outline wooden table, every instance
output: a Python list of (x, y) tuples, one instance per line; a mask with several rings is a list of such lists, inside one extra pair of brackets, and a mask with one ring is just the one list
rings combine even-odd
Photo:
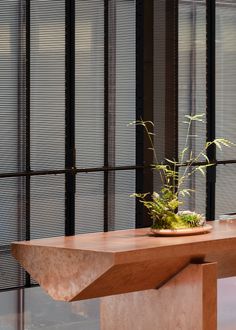
[(194, 236), (174, 237), (150, 237), (148, 228), (89, 234), (66, 237), (49, 238), (22, 242), (16, 242), (12, 244), (12, 254), (40, 285), (56, 300), (71, 301), (100, 297), (104, 297), (101, 304), (101, 330), (108, 330), (198, 330), (202, 329), (207, 330), (216, 329), (216, 298), (217, 278), (236, 276), (236, 221), (214, 221), (212, 233)]

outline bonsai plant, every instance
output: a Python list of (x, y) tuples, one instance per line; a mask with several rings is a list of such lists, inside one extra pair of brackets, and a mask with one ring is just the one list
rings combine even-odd
[[(161, 181), (160, 191), (156, 192), (136, 193), (130, 196), (136, 197), (147, 209), (148, 213), (152, 220), (152, 230), (159, 230), (166, 229), (173, 230), (201, 227), (205, 225), (205, 219), (203, 215), (192, 211), (179, 211), (179, 207), (184, 205), (183, 198), (192, 194), (194, 190), (186, 188), (186, 183), (196, 172), (200, 172), (203, 176), (207, 167), (214, 165), (214, 164), (210, 162), (207, 156), (207, 151), (210, 146), (214, 145), (221, 150), (224, 147), (229, 147), (234, 144), (225, 138), (216, 138), (215, 140), (205, 143), (197, 154), (194, 154), (193, 150), (190, 150), (189, 143), (189, 139), (197, 136), (190, 136), (191, 128), (194, 122), (204, 122), (204, 114), (198, 114), (191, 116), (186, 114), (184, 122), (187, 126), (187, 132), (185, 140), (185, 145), (178, 155), (178, 159), (169, 159), (165, 158), (163, 163), (158, 162), (157, 152), (154, 147), (152, 130), (155, 125), (150, 121), (139, 120), (130, 124), (142, 125), (147, 136), (150, 145), (149, 149), (151, 149), (153, 153), (154, 163), (150, 166), (159, 173)], [(178, 170), (181, 166), (185, 169), (182, 174)]]

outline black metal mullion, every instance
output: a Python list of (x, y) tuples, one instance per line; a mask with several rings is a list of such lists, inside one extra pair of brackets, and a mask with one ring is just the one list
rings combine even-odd
[(166, 65), (165, 63), (166, 76), (165, 87), (166, 85), (165, 102), (165, 112), (165, 157), (171, 159), (178, 159), (178, 0), (171, 0), (166, 2)]
[[(26, 138), (25, 156), (26, 168), (26, 172), (29, 173), (26, 177), (26, 181), (25, 185), (26, 191), (26, 218), (25, 239), (30, 241), (30, 210), (31, 212), (30, 203), (30, 180), (31, 178), (30, 174), (31, 168), (30, 160), (31, 162), (30, 155), (30, 0), (26, 0), (26, 135), (25, 140)], [(31, 284), (30, 274), (26, 273), (26, 287), (29, 287)]]
[[(175, 122), (174, 126), (175, 130), (175, 137), (174, 141), (175, 147), (174, 157), (178, 160), (179, 150), (179, 133), (178, 128), (179, 130), (178, 124), (179, 104), (179, 1), (175, 0), (174, 9), (174, 27), (175, 45), (174, 52), (175, 56), (174, 65), (174, 74), (175, 76), (174, 87), (175, 101), (174, 99), (175, 109)], [(177, 171), (179, 171), (179, 168), (177, 168)]]
[[(25, 171), (26, 161), (25, 143), (26, 135), (26, 70), (26, 65), (25, 67), (26, 59), (26, 2), (20, 2), (18, 9), (19, 10), (18, 15), (18, 71), (18, 97), (17, 101), (18, 111), (17, 143), (18, 145), (17, 158), (17, 162), (18, 172)], [(18, 209), (19, 211), (17, 216), (18, 218), (18, 239), (26, 238), (25, 237), (25, 180), (26, 179), (22, 178), (18, 180)]]
[[(144, 5), (143, 0), (136, 0), (136, 120), (141, 120), (144, 116), (144, 110), (143, 112), (144, 104), (144, 99), (143, 97), (144, 93), (144, 72), (143, 70), (144, 58)], [(136, 128), (136, 165), (144, 164), (144, 137), (143, 130), (141, 126), (137, 125)], [(144, 213), (143, 206), (136, 198), (136, 216), (136, 228), (143, 227), (143, 217)], [(144, 180), (144, 172), (143, 168), (139, 168), (141, 169), (136, 169), (136, 193), (143, 192)]]
[(24, 330), (25, 328), (25, 290), (22, 288), (17, 290), (17, 304), (18, 308), (17, 313), (17, 330)]
[[(206, 17), (207, 37), (207, 102), (207, 141), (213, 141), (215, 138), (215, 126), (216, 122), (215, 105), (215, 5), (216, 7), (215, 0), (208, 0), (206, 5), (207, 13)], [(206, 203), (206, 216), (207, 220), (214, 220), (215, 216), (215, 197), (216, 175), (216, 166), (212, 166), (207, 168), (206, 175), (206, 192), (207, 196)], [(207, 152), (207, 155), (211, 163), (216, 163), (216, 148), (213, 143), (209, 148)]]
[[(191, 7), (191, 23), (192, 21), (191, 30), (191, 44), (190, 63), (189, 68), (190, 66), (190, 83), (189, 104), (189, 115), (196, 115), (196, 36), (197, 28), (196, 24), (197, 14), (197, 6), (196, 2), (192, 2)], [(189, 188), (193, 191), (197, 190), (196, 189), (196, 173), (194, 173), (191, 180), (189, 180)], [(196, 143), (195, 139), (190, 139), (189, 142), (189, 146), (190, 144), (189, 150), (194, 150), (195, 153), (196, 149)], [(195, 198), (191, 198), (189, 202), (190, 209), (191, 209), (195, 210), (196, 206), (196, 200)], [(193, 121), (193, 125), (191, 125), (190, 130), (190, 135), (195, 136), (196, 134), (196, 125)], [(190, 155), (189, 153), (189, 157), (190, 159)]]
[(65, 236), (74, 235), (75, 231), (75, 188), (76, 172), (72, 170), (75, 169), (75, 98), (75, 0), (65, 0), (65, 71), (66, 69), (65, 76), (65, 168), (72, 171), (66, 172), (65, 177)]
[[(18, 71), (18, 125), (18, 171), (25, 171), (26, 159), (25, 147), (26, 131), (26, 121), (25, 123), (26, 115), (26, 65), (25, 67), (26, 59), (26, 2), (19, 2), (18, 7)], [(18, 239), (25, 238), (26, 228), (28, 232), (31, 227), (25, 228), (25, 210), (26, 206), (25, 201), (25, 177), (21, 177), (17, 179), (18, 185), (18, 196), (17, 200), (18, 206), (17, 218), (18, 234)], [(17, 290), (17, 325), (16, 323), (17, 330), (24, 330), (25, 326), (25, 296), (24, 289)], [(18, 267), (18, 280), (21, 285), (22, 283), (22, 278), (25, 281), (23, 285), (30, 286), (30, 276), (22, 267)], [(27, 224), (29, 224), (30, 214), (27, 215)], [(29, 92), (29, 83), (27, 87)], [(30, 200), (30, 196), (28, 196), (28, 200)], [(29, 108), (29, 101), (28, 103), (28, 110)], [(8, 250), (10, 252), (10, 245)], [(29, 61), (29, 55), (28, 57), (28, 63)]]
[[(30, 162), (30, 0), (27, 0), (26, 3), (26, 153), (25, 157), (26, 163), (26, 172), (30, 173), (31, 169)], [(27, 175), (26, 178), (26, 240), (30, 240), (30, 175)]]
[[(109, 113), (109, 95), (108, 91), (109, 85), (109, 78), (108, 76), (109, 72), (108, 68), (109, 56), (108, 34), (109, 30), (109, 0), (104, 0), (104, 167), (109, 167), (109, 160), (108, 156), (109, 152), (108, 136), (109, 126), (108, 111)], [(107, 233), (109, 224), (108, 213), (108, 196), (109, 186), (108, 178), (109, 174), (107, 170), (104, 174), (104, 226), (103, 230)]]

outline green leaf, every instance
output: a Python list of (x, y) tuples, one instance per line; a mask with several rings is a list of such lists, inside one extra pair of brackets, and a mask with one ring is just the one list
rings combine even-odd
[(166, 161), (172, 164), (177, 165), (177, 162), (169, 159), (167, 158), (165, 158)]
[(129, 196), (132, 197), (136, 197), (140, 199), (144, 199), (147, 195), (150, 195), (149, 191), (148, 193), (134, 193)]
[(187, 196), (191, 196), (191, 192), (192, 193), (196, 191), (192, 189), (183, 189), (179, 191), (179, 195), (182, 195), (180, 196), (185, 197), (187, 194)]
[(208, 157), (205, 153), (201, 152), (201, 155), (205, 158), (208, 163), (210, 162), (209, 158)]
[(213, 142), (221, 151), (222, 149), (222, 147), (219, 141), (218, 140), (214, 140)]
[(229, 147), (234, 146), (236, 145), (232, 142), (226, 139), (222, 138), (217, 138), (212, 141), (207, 142), (206, 145), (206, 149), (208, 149), (210, 145), (215, 144), (217, 148), (220, 148), (218, 149), (222, 150), (222, 146)]
[(229, 140), (222, 138), (218, 138), (213, 141), (217, 141), (223, 145), (227, 147), (235, 146), (235, 144)]
[(195, 169), (199, 171), (200, 171), (203, 176), (205, 176), (205, 173), (204, 168), (207, 166), (203, 165), (200, 165), (202, 166), (199, 166)]
[(136, 123), (141, 124), (146, 127), (147, 127), (147, 124), (149, 124), (154, 127), (154, 123), (151, 121), (149, 121), (137, 120)]
[(180, 154), (184, 154), (187, 150), (188, 152), (188, 149), (190, 148), (186, 147), (180, 152)]
[(196, 121), (203, 122), (203, 117), (206, 115), (203, 113), (201, 114), (197, 114), (192, 116), (190, 115), (185, 115), (184, 117), (189, 119), (191, 121)]
[(144, 122), (140, 120), (136, 120), (138, 121), (134, 121), (127, 124), (127, 126), (136, 125), (138, 125), (145, 126)]
[(168, 167), (166, 166), (168, 165), (159, 164), (154, 165), (155, 167), (155, 169), (160, 170), (166, 171)]

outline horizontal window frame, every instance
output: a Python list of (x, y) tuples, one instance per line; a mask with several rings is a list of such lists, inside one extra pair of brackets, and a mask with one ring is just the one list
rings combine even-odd
[[(56, 175), (61, 174), (72, 173), (76, 174), (78, 173), (101, 172), (117, 171), (134, 170), (138, 170), (151, 169), (154, 167), (151, 165), (128, 165), (124, 166), (95, 167), (87, 168), (76, 168), (66, 169), (56, 170), (58, 169), (52, 170), (41, 170), (17, 172), (10, 172), (0, 173), (0, 179), (16, 177), (38, 176), (49, 175)], [(209, 162), (213, 165), (215, 166), (219, 165), (236, 164), (236, 159), (231, 159), (233, 160), (221, 160), (213, 162)], [(191, 165), (191, 166), (195, 167), (193, 166), (205, 165), (210, 164), (207, 162), (196, 162)], [(188, 165), (188, 163), (184, 163), (180, 165), (177, 165), (177, 167), (184, 167)], [(158, 164), (162, 164), (164, 163), (160, 163)]]
[(53, 175), (70, 173), (75, 174), (79, 173), (100, 172), (104, 172), (124, 170), (131, 170), (142, 169), (150, 167), (151, 166), (137, 165), (129, 165), (131, 166), (125, 165), (127, 166), (115, 166), (105, 167), (79, 168), (71, 168), (59, 170), (37, 170), (33, 171), (33, 170), (29, 171), (17, 172), (10, 172), (0, 173), (0, 179), (6, 178), (17, 177), (28, 177), (32, 176), (49, 175)]

